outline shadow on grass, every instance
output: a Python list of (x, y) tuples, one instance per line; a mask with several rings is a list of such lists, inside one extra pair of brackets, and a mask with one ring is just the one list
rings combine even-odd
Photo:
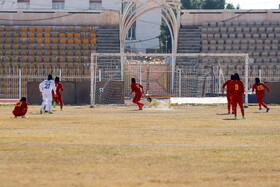
[(217, 115), (232, 115), (229, 113), (217, 113)]
[(130, 111), (142, 111), (144, 110), (134, 109), (132, 110)]
[(225, 118), (222, 120), (237, 120), (239, 119), (229, 118)]

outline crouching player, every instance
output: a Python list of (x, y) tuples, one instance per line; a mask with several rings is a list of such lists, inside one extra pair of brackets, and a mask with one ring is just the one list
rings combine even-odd
[(22, 116), (21, 117), (23, 118), (27, 118), (27, 116), (25, 116), (27, 112), (28, 108), (27, 104), (27, 100), (26, 97), (22, 97), (18, 103), (16, 103), (14, 108), (13, 112), (12, 112), (15, 118)]
[(170, 104), (166, 103), (162, 101), (156, 100), (158, 99), (153, 99), (150, 97), (147, 98), (148, 103), (148, 107), (153, 108), (169, 108), (171, 107)]

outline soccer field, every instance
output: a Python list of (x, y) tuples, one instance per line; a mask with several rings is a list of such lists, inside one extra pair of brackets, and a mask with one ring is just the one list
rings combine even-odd
[(232, 120), (233, 115), (226, 115), (226, 106), (176, 106), (171, 109), (145, 109), (141, 111), (136, 110), (136, 105), (124, 106), (98, 106), (94, 109), (87, 106), (65, 106), (65, 111), (57, 111), (53, 114), (39, 114), (39, 106), (29, 106), (28, 119), (18, 118), (14, 119), (11, 113), (13, 105), (1, 105), (0, 110), (0, 186), (26, 186), (30, 187), (47, 186), (73, 186), (77, 187), (90, 186), (241, 186), (280, 186), (280, 106), (272, 106), (268, 114), (264, 110), (259, 111), (257, 106), (251, 106), (245, 110), (247, 119), (242, 120), (239, 108), (238, 111), (238, 120)]

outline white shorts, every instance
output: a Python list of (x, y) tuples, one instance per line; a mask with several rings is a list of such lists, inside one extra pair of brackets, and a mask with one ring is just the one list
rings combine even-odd
[(44, 103), (45, 102), (52, 102), (52, 93), (44, 93), (43, 91), (42, 95)]

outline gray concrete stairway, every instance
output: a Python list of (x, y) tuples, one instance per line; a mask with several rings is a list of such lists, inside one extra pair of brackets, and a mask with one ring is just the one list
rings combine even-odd
[[(198, 79), (199, 75), (199, 59), (196, 57), (178, 57), (177, 60), (176, 64), (177, 68), (181, 69), (184, 75), (188, 77), (188, 76), (192, 75), (193, 78), (185, 78), (182, 80), (183, 84), (188, 86), (186, 88), (182, 90), (182, 95), (191, 97), (195, 97), (198, 96), (198, 91), (199, 83)], [(178, 46), (178, 53), (200, 53), (201, 51), (201, 29), (197, 26), (184, 26), (180, 29), (179, 33)]]
[[(179, 33), (178, 48), (178, 53), (185, 53), (183, 54), (190, 53), (200, 53), (201, 51), (201, 28), (198, 27), (200, 26), (184, 26), (180, 29)], [(177, 58), (177, 65), (183, 65), (187, 63), (196, 63), (198, 62), (198, 58), (194, 57), (179, 57), (181, 58)]]
[(100, 26), (97, 31), (97, 45), (96, 52), (99, 53), (118, 53), (120, 52), (120, 48), (119, 31), (119, 27), (117, 26)]
[[(120, 53), (119, 27), (117, 26), (99, 26), (98, 30), (97, 31), (97, 43), (96, 52), (99, 53)], [(98, 68), (102, 70), (102, 80), (104, 81), (115, 80), (119, 80), (121, 79), (121, 75), (120, 71), (121, 67), (121, 62), (120, 57), (116, 57), (108, 56), (106, 57), (98, 57)]]
[(178, 53), (200, 53), (201, 51), (201, 41), (200, 43), (201, 35), (201, 29), (197, 26), (185, 26), (181, 28), (179, 32), (178, 49)]

